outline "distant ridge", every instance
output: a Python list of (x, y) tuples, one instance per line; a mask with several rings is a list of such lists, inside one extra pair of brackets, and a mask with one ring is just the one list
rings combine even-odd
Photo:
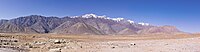
[(159, 26), (161, 27), (151, 25), (148, 23), (137, 23), (131, 20), (129, 20), (122, 18), (112, 18), (105, 16), (100, 16), (93, 14), (86, 14), (84, 15), (79, 16), (75, 16), (69, 17), (69, 16), (61, 18), (57, 17), (48, 17), (37, 15), (33, 15), (22, 17), (17, 18), (9, 20), (0, 20), (0, 33), (48, 33), (65, 34), (84, 34), (101, 35), (126, 35), (141, 34), (145, 34), (162, 33), (172, 34), (177, 33), (183, 33), (175, 27), (173, 26)]

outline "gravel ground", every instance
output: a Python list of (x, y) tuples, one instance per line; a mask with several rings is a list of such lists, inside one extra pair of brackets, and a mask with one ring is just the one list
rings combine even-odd
[[(149, 35), (131, 36), (128, 35), (124, 36), (101, 36), (91, 35), (93, 36), (87, 35), (20, 35), (14, 34), (16, 35), (1, 35), (0, 38), (3, 40), (7, 39), (8, 40), (7, 42), (5, 41), (1, 43), (13, 43), (13, 45), (0, 45), (3, 46), (16, 46), (16, 49), (27, 52), (200, 52), (200, 35)], [(14, 50), (10, 48), (0, 48), (0, 52), (18, 52), (18, 50)], [(11, 42), (9, 41), (13, 39), (17, 40), (17, 42)]]

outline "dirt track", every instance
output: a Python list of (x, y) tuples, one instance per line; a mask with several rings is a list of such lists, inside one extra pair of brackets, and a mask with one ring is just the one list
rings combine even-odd
[[(114, 36), (108, 35), (110, 36), (94, 35), (63, 35), (45, 34), (5, 34), (1, 34), (0, 36), (1, 40), (7, 39), (12, 41), (5, 41), (2, 43), (11, 43), (7, 45), (1, 45), (1, 47), (5, 46), (8, 46), (5, 48), (1, 48), (0, 51), (0, 52), (5, 51), (6, 51), (6, 49), (14, 49), (6, 52), (16, 52), (20, 50), (20, 51), (29, 52), (71, 52), (200, 52), (200, 35), (182, 35), (184, 34), (176, 35), (120, 35)], [(13, 38), (15, 40), (19, 40), (16, 42), (12, 42)], [(13, 46), (15, 47), (12, 47)]]

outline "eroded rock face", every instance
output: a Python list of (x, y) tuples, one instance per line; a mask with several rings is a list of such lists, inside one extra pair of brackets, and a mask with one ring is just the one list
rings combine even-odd
[(159, 33), (173, 34), (178, 33), (184, 33), (182, 32), (175, 27), (173, 26), (161, 26), (159, 27), (154, 27), (148, 28), (138, 31), (138, 33), (145, 34)]
[(164, 26), (158, 27), (151, 25), (150, 25), (146, 23), (135, 23), (134, 21), (123, 19), (125, 18), (109, 18), (105, 16), (99, 16), (92, 14), (90, 15), (89, 14), (85, 15), (76, 17), (66, 17), (62, 18), (56, 17), (48, 17), (36, 15), (34, 15), (22, 17), (17, 18), (9, 20), (0, 20), (0, 33), (49, 33), (66, 34), (86, 34), (103, 35), (118, 34), (123, 35), (127, 34), (128, 35), (136, 34), (153, 33), (170, 33), (181, 32), (176, 27), (168, 26)]

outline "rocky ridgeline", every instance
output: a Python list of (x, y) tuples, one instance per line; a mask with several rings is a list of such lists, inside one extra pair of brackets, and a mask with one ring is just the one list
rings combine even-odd
[(110, 18), (106, 16), (100, 16), (93, 14), (87, 14), (81, 16), (71, 17), (67, 16), (62, 18), (58, 17), (48, 17), (37, 15), (33, 15), (21, 17), (9, 20), (0, 20), (0, 33), (45, 33), (62, 34), (81, 34), (98, 35), (125, 35), (142, 34), (159, 33), (165, 33), (169, 34), (178, 33), (182, 32), (180, 31), (175, 27), (173, 26), (157, 26), (151, 25), (147, 23), (138, 23), (131, 20), (129, 20), (122, 18)]

